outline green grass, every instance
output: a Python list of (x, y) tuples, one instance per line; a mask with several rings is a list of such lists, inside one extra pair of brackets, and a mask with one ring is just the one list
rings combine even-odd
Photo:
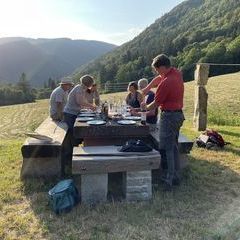
[[(161, 188), (155, 189), (152, 202), (129, 204), (122, 202), (114, 202), (105, 204), (92, 208), (79, 205), (68, 214), (60, 216), (54, 215), (47, 204), (47, 191), (58, 181), (37, 180), (24, 182), (19, 179), (19, 175), (22, 161), (20, 149), (25, 137), (24, 132), (34, 130), (48, 114), (48, 100), (40, 101), (36, 103), (11, 106), (0, 108), (0, 239), (150, 239), (189, 240), (195, 239), (232, 240), (238, 239), (240, 234), (240, 144), (239, 109), (240, 73), (210, 79), (208, 88), (209, 94), (209, 127), (219, 130), (227, 141), (232, 142), (222, 151), (208, 151), (203, 149), (193, 148), (190, 157), (189, 166), (183, 171), (183, 183), (171, 193), (164, 193)], [(186, 120), (181, 131), (192, 139), (199, 135), (192, 126), (194, 83), (188, 83), (185, 87), (185, 106)], [(102, 98), (123, 99), (124, 93), (105, 95)], [(229, 114), (219, 114), (219, 104), (222, 111)]]

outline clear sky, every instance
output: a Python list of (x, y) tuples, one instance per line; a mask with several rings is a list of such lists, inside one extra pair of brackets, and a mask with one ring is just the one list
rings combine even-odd
[(117, 1), (111, 0), (0, 0), (0, 37), (11, 37), (16, 36), (21, 37), (44, 38), (53, 38), (66, 37), (74, 39), (87, 39), (105, 41), (119, 45), (130, 40), (151, 24), (165, 13), (169, 11), (183, 0), (124, 0)]

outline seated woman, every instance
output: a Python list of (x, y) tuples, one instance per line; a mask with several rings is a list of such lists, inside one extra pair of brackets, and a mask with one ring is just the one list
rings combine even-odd
[(136, 82), (130, 82), (128, 86), (128, 90), (129, 92), (126, 98), (126, 104), (132, 107), (133, 108), (140, 108), (140, 106), (143, 100), (143, 96), (138, 90), (138, 86)]
[(86, 92), (86, 98), (89, 103), (94, 104), (97, 106), (101, 105), (100, 104), (100, 98), (99, 93), (97, 89), (97, 85), (98, 84), (94, 83), (91, 88), (89, 88)]
[[(147, 110), (146, 117), (147, 115), (146, 122), (150, 124), (155, 124), (157, 123), (158, 113), (158, 108), (155, 108), (155, 109), (148, 111)], [(149, 104), (154, 101), (155, 95), (155, 93), (150, 90), (146, 93), (145, 99), (144, 97), (144, 102), (147, 104)], [(138, 86), (140, 90), (141, 90), (147, 87), (148, 85), (148, 80), (145, 78), (138, 80)], [(141, 108), (134, 108), (132, 109), (131, 110), (131, 114), (137, 116), (141, 116), (140, 109)]]
[(92, 77), (88, 75), (84, 75), (84, 76), (80, 78), (80, 83), (75, 86), (71, 91), (68, 96), (67, 102), (65, 107), (64, 108), (64, 121), (66, 122), (68, 126), (70, 131), (73, 129), (74, 123), (77, 117), (77, 116), (82, 108), (88, 108), (94, 110), (96, 110), (96, 106), (95, 106), (87, 101), (86, 97), (86, 93), (88, 89), (92, 87), (94, 81)]

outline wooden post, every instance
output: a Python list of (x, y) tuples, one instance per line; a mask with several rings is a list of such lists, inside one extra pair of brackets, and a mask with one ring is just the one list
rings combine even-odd
[(207, 124), (207, 108), (208, 94), (206, 88), (207, 83), (208, 81), (209, 69), (209, 65), (207, 64), (197, 64), (195, 72), (195, 80), (196, 84), (195, 89), (195, 95), (194, 114), (194, 118), (193, 123), (194, 121), (194, 126), (198, 131), (202, 131), (206, 130)]

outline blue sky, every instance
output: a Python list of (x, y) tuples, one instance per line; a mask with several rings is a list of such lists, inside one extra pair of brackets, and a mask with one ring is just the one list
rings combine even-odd
[(0, 7), (1, 11), (0, 16), (0, 37), (6, 37), (17, 36), (39, 38), (39, 37), (50, 38), (66, 37), (74, 39), (88, 39), (104, 41), (120, 45), (125, 42), (130, 40), (164, 14), (184, 0), (169, 0), (165, 1), (161, 0), (124, 0), (120, 1), (102, 0), (17, 0), (0, 0)]

